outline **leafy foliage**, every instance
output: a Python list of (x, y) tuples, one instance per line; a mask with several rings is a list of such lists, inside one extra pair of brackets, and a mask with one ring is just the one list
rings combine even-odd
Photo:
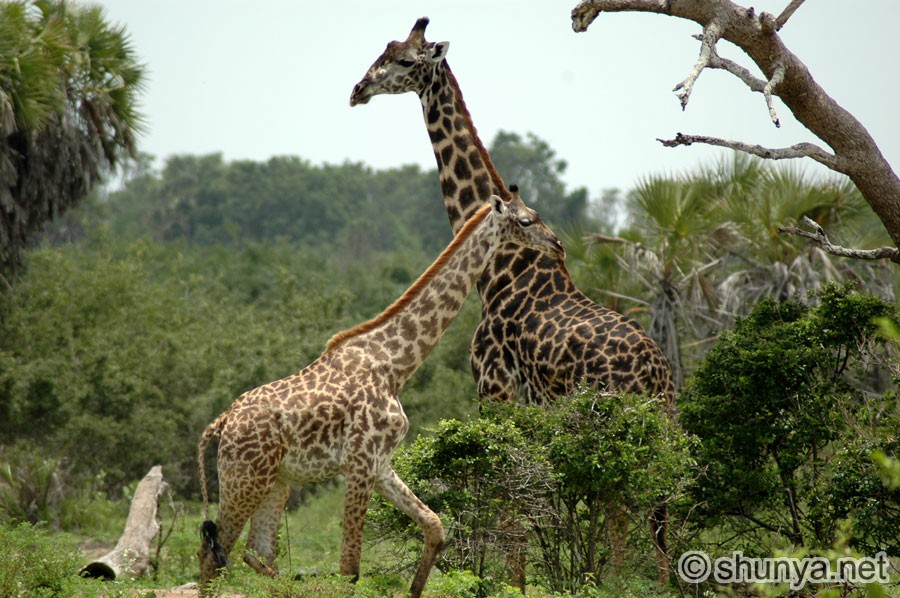
[[(486, 585), (482, 592), (490, 592), (503, 577), (506, 555), (521, 543), (529, 543), (539, 576), (553, 589), (571, 591), (600, 576), (608, 555), (606, 534), (609, 514), (627, 506), (641, 513), (680, 496), (693, 473), (687, 438), (673, 427), (654, 400), (633, 396), (608, 395), (585, 391), (568, 398), (560, 398), (550, 409), (486, 405), (480, 418), (465, 421), (447, 420), (395, 455), (394, 467), (415, 493), (442, 517), (448, 532), (448, 546), (441, 558), (441, 569), (471, 569)], [(419, 532), (408, 518), (397, 518), (395, 510), (379, 502), (372, 514), (380, 535), (410, 539)], [(646, 535), (643, 524), (635, 536)]]
[(695, 474), (694, 463), (688, 451), (691, 441), (664, 414), (657, 399), (633, 395), (616, 395), (585, 390), (567, 398), (559, 398), (550, 409), (531, 408), (507, 414), (515, 419), (537, 446), (544, 447), (556, 481), (550, 500), (552, 517), (536, 521), (532, 537), (539, 548), (536, 559), (541, 576), (555, 589), (573, 591), (592, 579), (601, 579), (610, 555), (610, 536), (613, 517), (624, 511), (636, 514), (639, 524), (628, 534), (637, 554), (653, 555), (646, 533), (645, 514), (661, 505), (679, 500)]
[(39, 2), (0, 2), (0, 168), (0, 273), (17, 272), (23, 249), (48, 220), (78, 204), (105, 173), (135, 151), (136, 136), (142, 127), (136, 103), (143, 86), (144, 69), (138, 62), (124, 29), (107, 23), (100, 7), (84, 7), (64, 2), (47, 0)]
[(178, 240), (201, 246), (279, 241), (298, 244), (324, 255), (338, 254), (349, 263), (375, 253), (412, 251), (432, 255), (442, 250), (452, 237), (441, 209), (441, 192), (434, 176), (412, 166), (375, 172), (359, 163), (315, 166), (296, 157), (275, 157), (265, 162), (241, 161), (225, 162), (219, 153), (202, 156), (174, 156), (167, 159), (161, 172), (141, 170), (121, 189), (93, 206), (93, 218), (109, 224), (113, 232), (127, 236), (149, 235), (160, 241)]
[(0, 596), (70, 596), (77, 595), (79, 562), (79, 554), (73, 550), (69, 539), (59, 534), (52, 534), (39, 526), (32, 526), (26, 523), (14, 527), (0, 522)]
[(340, 293), (302, 296), (294, 291), (302, 284), (298, 277), (271, 264), (267, 275), (244, 280), (246, 295), (255, 296), (254, 284), (266, 281), (265, 306), (235, 302), (237, 287), (225, 292), (233, 271), (259, 258), (252, 250), (237, 256), (218, 256), (218, 275), (208, 262), (202, 268), (209, 278), (201, 278), (190, 271), (204, 262), (204, 256), (196, 255), (194, 264), (179, 264), (166, 249), (140, 242), (120, 248), (125, 254), (112, 260), (107, 251), (73, 250), (66, 253), (46, 251), (33, 254), (29, 274), (11, 294), (2, 297), (0, 330), (0, 432), (6, 438), (26, 439), (51, 447), (68, 457), (78, 475), (106, 471), (105, 483), (111, 491), (140, 476), (153, 464), (165, 464), (168, 478), (181, 490), (194, 483), (194, 440), (202, 427), (243, 390), (294, 371), (317, 355), (329, 332), (325, 327), (344, 320), (346, 303)]
[(735, 525), (777, 534), (795, 545), (829, 545), (838, 518), (858, 515), (867, 522), (855, 528), (855, 542), (869, 546), (879, 545), (899, 530), (889, 521), (896, 513), (898, 495), (882, 487), (869, 456), (873, 449), (896, 450), (897, 397), (873, 395), (861, 383), (872, 376), (864, 367), (878, 352), (872, 344), (876, 317), (897, 317), (891, 305), (845, 286), (831, 286), (821, 291), (817, 308), (793, 302), (762, 301), (747, 318), (739, 320), (734, 330), (722, 334), (692, 377), (680, 401), (682, 426), (700, 439), (696, 458), (706, 469), (705, 479), (694, 487), (700, 518), (710, 524), (730, 521)]
[[(466, 421), (442, 420), (437, 428), (419, 436), (409, 447), (399, 450), (393, 461), (396, 470), (412, 491), (443, 517), (448, 544), (439, 557), (438, 566), (442, 571), (470, 570), (490, 588), (505, 579), (503, 557), (520, 540), (521, 528), (510, 525), (512, 518), (528, 517), (536, 518), (543, 514), (544, 504), (553, 482), (553, 475), (540, 448), (528, 442), (520, 430), (510, 421), (479, 418)], [(398, 518), (394, 509), (379, 499), (371, 519), (381, 535), (415, 537), (420, 530), (408, 517)]]
[(17, 447), (13, 446), (0, 450), (0, 521), (7, 520), (35, 524), (41, 521), (57, 523), (60, 505), (64, 494), (63, 489), (65, 473), (61, 458), (47, 458), (43, 455), (34, 451), (32, 447)]

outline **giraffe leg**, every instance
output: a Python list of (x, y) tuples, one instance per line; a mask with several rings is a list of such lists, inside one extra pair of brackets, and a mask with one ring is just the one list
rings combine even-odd
[(354, 584), (359, 578), (363, 530), (365, 518), (374, 487), (374, 476), (370, 474), (371, 468), (367, 469), (364, 465), (357, 471), (346, 473), (346, 490), (340, 563), (340, 575), (350, 577)]
[[(220, 500), (219, 509), (214, 527), (215, 531), (214, 541), (216, 550), (227, 559), (242, 531), (246, 518), (230, 509), (227, 500)], [(205, 537), (198, 554), (200, 562), (200, 574), (199, 581), (200, 595), (203, 596), (208, 583), (213, 579), (218, 576), (221, 570), (221, 564), (213, 553), (213, 547)]]
[(445, 536), (440, 518), (415, 496), (391, 468), (387, 468), (379, 477), (375, 486), (376, 491), (386, 500), (397, 507), (419, 524), (423, 531), (424, 537), (424, 546), (422, 556), (410, 590), (411, 598), (417, 598), (421, 595), (431, 570), (441, 549), (444, 545)]
[(666, 537), (668, 522), (668, 512), (667, 505), (663, 504), (654, 508), (650, 513), (649, 519), (650, 527), (651, 539), (655, 548), (657, 567), (658, 581), (662, 584), (667, 585), (670, 580), (670, 565), (666, 542)]
[[(248, 519), (272, 491), (281, 461), (282, 449), (276, 421), (270, 417), (257, 422), (257, 433), (252, 444), (243, 436), (234, 433), (227, 424), (221, 435), (218, 455), (219, 505), (216, 521), (218, 543), (227, 559), (237, 541)], [(201, 594), (208, 582), (218, 574), (214, 558), (209, 546), (204, 541), (198, 554), (200, 558), (200, 582)]]
[(269, 494), (263, 500), (251, 517), (250, 529), (247, 542), (247, 551), (242, 559), (252, 568), (261, 574), (275, 577), (278, 572), (275, 566), (275, 544), (281, 516), (289, 495), (290, 487), (285, 481), (277, 480)]
[(528, 539), (525, 529), (515, 517), (505, 510), (500, 511), (500, 529), (505, 539), (504, 545), (507, 573), (509, 577), (509, 585), (517, 589), (525, 595), (526, 583), (527, 546)]
[(629, 522), (627, 510), (623, 506), (619, 505), (613, 507), (607, 515), (607, 524), (609, 532), (611, 551), (610, 563), (612, 571), (616, 574), (621, 574), (624, 566), (624, 560), (626, 549), (627, 534), (629, 526)]

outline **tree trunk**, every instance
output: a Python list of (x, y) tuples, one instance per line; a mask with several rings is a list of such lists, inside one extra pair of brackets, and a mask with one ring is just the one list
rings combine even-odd
[(82, 576), (100, 578), (111, 580), (121, 578), (132, 578), (142, 576), (148, 572), (150, 559), (150, 544), (161, 528), (156, 518), (160, 497), (169, 485), (163, 480), (161, 466), (157, 465), (153, 467), (138, 485), (133, 498), (124, 531), (114, 550), (85, 566), (80, 572)]

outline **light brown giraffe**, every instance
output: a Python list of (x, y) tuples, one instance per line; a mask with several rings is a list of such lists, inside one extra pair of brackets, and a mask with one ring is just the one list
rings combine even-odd
[[(498, 250), (477, 283), (482, 306), (482, 319), (470, 343), (469, 358), (481, 399), (511, 401), (527, 404), (543, 404), (575, 391), (582, 384), (612, 392), (632, 392), (665, 398), (663, 407), (670, 418), (674, 417), (674, 386), (671, 367), (660, 348), (633, 319), (596, 304), (574, 285), (561, 259), (536, 255), (530, 249), (508, 245)], [(449, 42), (426, 42), (424, 34), (429, 19), (418, 19), (405, 41), (391, 41), (352, 90), (350, 106), (367, 103), (375, 95), (415, 92), (420, 98), (427, 129), (436, 160), (447, 213), (454, 232), (493, 194), (504, 196), (506, 189), (477, 133), (459, 87), (446, 59)], [(658, 579), (667, 583), (669, 566), (665, 545), (667, 514), (663, 505), (649, 516), (652, 537), (657, 550)], [(620, 567), (624, 552), (623, 522), (612, 521), (613, 567)], [(512, 581), (521, 587), (525, 581), (521, 563)]]
[[(260, 573), (274, 575), (275, 539), (278, 525), (291, 485), (324, 481), (343, 473), (347, 486), (339, 573), (358, 579), (364, 519), (373, 490), (415, 520), (424, 529), (424, 548), (410, 594), (419, 597), (445, 537), (439, 518), (408, 489), (390, 466), (390, 457), (408, 430), (408, 420), (397, 397), (400, 390), (432, 350), (461, 307), (493, 252), (503, 243), (520, 244), (559, 258), (565, 253), (558, 239), (514, 193), (509, 201), (496, 197), (472, 216), (438, 258), (402, 296), (376, 318), (334, 336), (318, 359), (296, 374), (246, 392), (204, 430), (197, 450), (206, 519), (201, 530), (203, 541), (199, 553), (201, 590), (224, 565), (248, 518), (251, 524), (244, 561)], [(208, 441), (219, 435), (218, 466), (220, 497), (216, 524), (209, 521), (203, 457)]]

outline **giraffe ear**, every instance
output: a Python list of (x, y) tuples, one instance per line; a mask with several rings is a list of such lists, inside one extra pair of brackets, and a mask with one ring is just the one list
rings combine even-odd
[(500, 197), (496, 195), (492, 195), (491, 200), (493, 207), (493, 211), (498, 215), (504, 215), (507, 213), (508, 207), (507, 203)]
[(446, 41), (434, 43), (429, 57), (432, 62), (439, 62), (445, 58), (447, 54), (449, 47), (449, 43), (450, 42)]

